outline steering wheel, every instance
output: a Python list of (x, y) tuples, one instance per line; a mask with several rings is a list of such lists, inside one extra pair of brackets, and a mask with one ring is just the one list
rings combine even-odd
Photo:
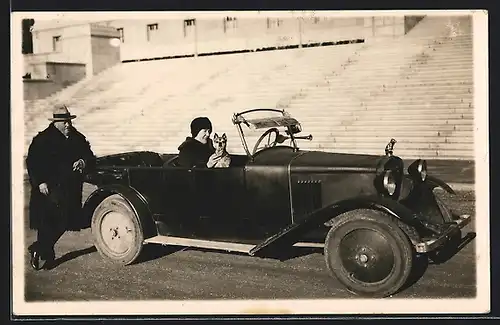
[[(263, 149), (276, 146), (279, 134), (279, 130), (276, 128), (271, 128), (264, 132), (260, 137), (256, 143), (254, 147), (252, 155), (254, 155), (259, 149)], [(267, 141), (267, 145), (262, 146), (264, 147), (259, 147), (259, 146), (266, 136), (268, 137)], [(275, 134), (274, 140), (272, 142), (271, 139), (271, 133)]]

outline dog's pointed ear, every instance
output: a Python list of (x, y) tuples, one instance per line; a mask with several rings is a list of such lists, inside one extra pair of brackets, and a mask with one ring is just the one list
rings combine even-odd
[(227, 140), (227, 137), (225, 133), (223, 133), (222, 138), (225, 140)]
[(217, 133), (214, 134), (214, 139), (218, 139), (219, 137)]

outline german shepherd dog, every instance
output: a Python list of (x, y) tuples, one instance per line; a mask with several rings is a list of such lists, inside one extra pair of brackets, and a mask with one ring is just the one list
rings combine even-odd
[(219, 137), (217, 133), (215, 133), (213, 143), (215, 150), (214, 154), (212, 154), (211, 159), (212, 157), (217, 159), (217, 161), (213, 167), (216, 168), (226, 168), (230, 166), (231, 160), (230, 156), (226, 149), (227, 147), (227, 137), (225, 133), (221, 136), (220, 135)]

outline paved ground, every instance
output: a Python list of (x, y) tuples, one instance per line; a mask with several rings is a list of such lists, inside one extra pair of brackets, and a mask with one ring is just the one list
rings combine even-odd
[[(143, 260), (139, 263), (125, 267), (116, 266), (102, 259), (93, 246), (89, 229), (79, 232), (66, 233), (57, 244), (56, 249), (59, 265), (52, 270), (35, 272), (29, 266), (26, 258), (25, 273), (26, 284), (25, 293), (27, 301), (64, 301), (162, 299), (256, 299), (351, 298), (350, 294), (328, 273), (321, 250), (297, 249), (292, 257), (284, 261), (268, 258), (256, 258), (241, 254), (233, 254), (202, 250), (174, 248), (165, 248), (155, 245), (147, 246)], [(412, 297), (416, 298), (437, 297), (473, 297), (476, 293), (474, 239), (444, 264), (437, 265), (431, 264), (416, 273), (414, 279), (417, 282), (394, 297), (398, 298)], [(474, 193), (461, 193), (455, 198), (445, 197), (446, 201), (455, 209), (474, 215)], [(25, 240), (28, 245), (35, 239), (35, 231), (27, 231)], [(473, 237), (474, 222), (463, 230)]]

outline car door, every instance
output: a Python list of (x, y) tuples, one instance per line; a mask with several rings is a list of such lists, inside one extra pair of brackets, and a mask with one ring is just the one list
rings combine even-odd
[(143, 167), (139, 168), (131, 168), (129, 174), (129, 179), (131, 186), (137, 190), (147, 200), (149, 209), (161, 235), (172, 236), (192, 237), (194, 233), (193, 224), (196, 214), (194, 208), (197, 204), (193, 189), (194, 189), (192, 173), (190, 169), (179, 167), (170, 167), (166, 168), (158, 167)]
[(191, 238), (196, 237), (197, 229), (197, 222), (196, 207), (198, 203), (196, 199), (194, 181), (192, 169), (181, 167), (171, 167), (163, 170), (161, 182), (162, 182), (161, 202), (162, 206), (162, 214), (158, 219), (163, 223), (159, 226), (163, 227), (162, 233), (166, 235), (185, 237)]
[(245, 173), (245, 167), (239, 167), (219, 168), (201, 168), (193, 170), (193, 175), (196, 197), (198, 204), (196, 208), (198, 219), (197, 235), (204, 239), (213, 240), (243, 242), (253, 242), (252, 240), (257, 238), (250, 214), (251, 210), (247, 203), (248, 199), (246, 194)]

